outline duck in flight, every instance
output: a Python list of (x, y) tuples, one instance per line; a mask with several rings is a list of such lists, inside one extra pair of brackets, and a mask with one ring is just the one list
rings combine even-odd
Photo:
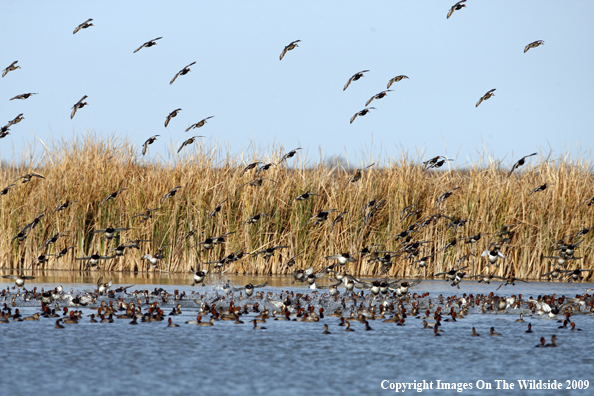
[(90, 18), (84, 22), (79, 25), (74, 29), (73, 34), (75, 34), (81, 30), (81, 29), (85, 29), (94, 25), (91, 23), (90, 22), (94, 20)]
[(299, 46), (296, 44), (302, 40), (296, 40), (285, 46), (285, 47), (280, 56), (280, 60), (282, 60), (287, 52), (294, 49), (295, 48)]
[(362, 77), (364, 77), (364, 73), (369, 72), (369, 70), (364, 70), (354, 74), (347, 82), (344, 87), (343, 90), (344, 91), (348, 88), (351, 83), (351, 82), (359, 80)]
[(82, 108), (88, 104), (87, 102), (82, 102), (89, 96), (85, 95), (72, 107), (71, 118), (72, 120), (77, 111), (77, 110)]
[(193, 65), (197, 62), (194, 61), (185, 67), (181, 70), (174, 76), (170, 82), (170, 86), (179, 76), (187, 75), (186, 74), (191, 71), (189, 67)]
[(155, 45), (156, 45), (156, 41), (162, 39), (162, 37), (159, 37), (152, 40), (146, 42), (136, 49), (133, 53), (135, 53), (142, 49), (143, 48), (149, 48)]
[(16, 70), (22, 68), (19, 66), (15, 66), (18, 61), (19, 60), (12, 62), (11, 65), (10, 65), (3, 70), (2, 78), (3, 77), (5, 77), (8, 73), (8, 72)]
[(466, 2), (466, 0), (461, 0), (451, 7), (447, 15), (447, 18), (445, 19), (449, 19), (454, 12), (460, 10), (464, 7), (466, 7), (466, 5), (464, 4), (462, 4)]
[(494, 94), (493, 92), (497, 89), (491, 89), (484, 95), (480, 98), (475, 107), (477, 107), (485, 100), (487, 100), (493, 96), (494, 96)]
[(537, 40), (525, 46), (524, 53), (526, 53), (529, 49), (539, 47), (537, 46), (544, 45), (544, 41), (540, 40)]

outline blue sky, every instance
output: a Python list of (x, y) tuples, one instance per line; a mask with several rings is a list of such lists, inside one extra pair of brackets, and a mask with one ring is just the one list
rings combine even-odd
[[(455, 1), (201, 2), (109, 2), (4, 2), (0, 19), (5, 33), (0, 41), (0, 70), (17, 59), (21, 68), (0, 79), (0, 123), (4, 124), (22, 112), (26, 119), (11, 128), (10, 135), (0, 141), (0, 158), (7, 162), (34, 146), (39, 154), (43, 153), (38, 138), (47, 144), (93, 131), (100, 136), (123, 136), (138, 145), (139, 156), (142, 143), (151, 135), (162, 135), (150, 148), (147, 159), (170, 160), (184, 140), (194, 135), (205, 135), (204, 145), (251, 157), (252, 149), (284, 146), (286, 151), (300, 146), (313, 163), (324, 157), (340, 155), (359, 165), (366, 162), (368, 156), (385, 160), (407, 151), (411, 159), (444, 155), (457, 160), (449, 165), (461, 168), (484, 152), (507, 167), (521, 156), (537, 151), (546, 156), (553, 149), (553, 158), (567, 152), (591, 159), (594, 140), (594, 65), (593, 2), (513, 1), (469, 1), (448, 20), (446, 14)], [(377, 109), (349, 124), (350, 119), (370, 97), (386, 89), (387, 80), (402, 73), (410, 78), (394, 84), (388, 96), (371, 104)], [(89, 104), (70, 119), (71, 107), (85, 94)], [(367, 69), (371, 70), (343, 92), (343, 85), (354, 73)], [(179, 70), (196, 60), (191, 72), (169, 85), (170, 80)], [(299, 47), (278, 61), (285, 44), (300, 39)], [(214, 114), (202, 129), (183, 132), (189, 125)], [(163, 36), (156, 46), (133, 53), (144, 41)], [(95, 25), (72, 35), (74, 27), (91, 17)], [(165, 129), (165, 117), (177, 107), (183, 110)], [(40, 92), (26, 100), (8, 101), (12, 96), (28, 92)], [(496, 95), (475, 108), (479, 98), (494, 87)], [(523, 53), (524, 46), (538, 39), (546, 44)]]

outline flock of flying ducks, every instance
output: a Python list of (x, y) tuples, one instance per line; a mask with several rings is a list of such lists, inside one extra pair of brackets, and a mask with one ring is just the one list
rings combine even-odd
[[(503, 251), (512, 240), (516, 231), (523, 224), (508, 224), (493, 232), (480, 232), (476, 235), (458, 236), (458, 231), (463, 229), (469, 219), (448, 216), (440, 212), (422, 216), (422, 209), (413, 204), (401, 210), (400, 220), (416, 219), (400, 232), (386, 239), (383, 245), (394, 239), (398, 242), (395, 248), (389, 251), (379, 249), (377, 244), (366, 246), (354, 253), (342, 252), (324, 257), (329, 264), (315, 274), (312, 266), (306, 270), (294, 269), (293, 276), (295, 281), (306, 283), (313, 289), (319, 288), (315, 280), (331, 275), (338, 283), (333, 286), (337, 287), (344, 282), (348, 290), (357, 287), (370, 290), (380, 287), (381, 281), (369, 282), (355, 279), (348, 272), (348, 264), (360, 260), (376, 266), (379, 276), (385, 276), (388, 288), (402, 280), (389, 281), (387, 275), (397, 260), (406, 260), (419, 271), (426, 270), (429, 261), (438, 259), (438, 255), (454, 250), (459, 245), (470, 246), (470, 251), (458, 259), (457, 263), (461, 264), (476, 256), (473, 247), (483, 241), (482, 236), (493, 235), (487, 246), (478, 252), (486, 261), (483, 272), (466, 278), (477, 278), (479, 283), (489, 284), (493, 280), (503, 281), (498, 288), (526, 281), (512, 274), (507, 277), (496, 276), (491, 269), (499, 267), (499, 263), (507, 258)], [(566, 236), (554, 245), (553, 254), (543, 258), (552, 260), (552, 270), (541, 275), (549, 280), (581, 281), (592, 269), (568, 269), (569, 263), (581, 259), (576, 254), (585, 237), (594, 227), (588, 227)], [(289, 245), (275, 245), (249, 253), (242, 249), (223, 256), (219, 259), (201, 264), (210, 267), (196, 270), (192, 269), (195, 284), (202, 283), (211, 266), (220, 272), (230, 264), (249, 256), (255, 257), (262, 255), (267, 262), (281, 250), (288, 249)], [(95, 253), (74, 258), (87, 264), (84, 268), (98, 267), (101, 261), (122, 258), (127, 248), (141, 250), (141, 243), (151, 241), (147, 239), (138, 239), (120, 243), (106, 254)], [(423, 228), (436, 224), (442, 219), (446, 220), (446, 232), (450, 230), (453, 234), (448, 243), (441, 247), (433, 246), (428, 252), (424, 249), (434, 242), (418, 240), (416, 236)], [(52, 257), (58, 260), (66, 255), (75, 246), (69, 246), (53, 254), (46, 251), (60, 239), (68, 235), (68, 231), (62, 231), (45, 240), (39, 249), (43, 252), (27, 268), (48, 264)], [(243, 183), (238, 190), (246, 186), (261, 187), (264, 182), (277, 183), (271, 179), (258, 176), (275, 164), (256, 161), (245, 166), (239, 176), (243, 176), (252, 172), (256, 178)], [(224, 244), (237, 231), (229, 231), (220, 236), (209, 236), (193, 246), (208, 256), (214, 247)], [(436, 277), (444, 276), (452, 282), (452, 286), (460, 288), (460, 283), (468, 275), (464, 271), (469, 265), (463, 265), (432, 275)], [(387, 201), (374, 199), (362, 207), (364, 227), (384, 206)], [(116, 227), (111, 226), (90, 231), (90, 235), (102, 235), (108, 244), (123, 232), (129, 231), (131, 227)], [(31, 222), (25, 225), (12, 239), (11, 243), (23, 243), (45, 215), (45, 210)], [(164, 249), (167, 245), (159, 248), (155, 254), (145, 254), (141, 259), (147, 263), (147, 270), (152, 267), (159, 268), (159, 261), (165, 258)], [(461, 187), (455, 187), (443, 193), (435, 199), (432, 211), (441, 209)], [(31, 182), (34, 178), (44, 180), (44, 176), (33, 172), (17, 178), (14, 183), (0, 191), (0, 196), (8, 194), (20, 179), (23, 184)], [(310, 218), (313, 227), (325, 224), (337, 208), (322, 210)], [(278, 215), (275, 213), (256, 213), (241, 223), (244, 227)], [(441, 167), (448, 159), (442, 156), (436, 156), (422, 163), (427, 170)], [(295, 205), (320, 195), (309, 190), (289, 200), (287, 205)], [(363, 179), (363, 172), (371, 168), (372, 164), (353, 172), (342, 189)], [(152, 218), (153, 213), (163, 207), (149, 208), (131, 217), (143, 223)], [(102, 207), (120, 197), (128, 188), (121, 188), (107, 195), (97, 206)], [(217, 204), (208, 214), (205, 221), (213, 218), (221, 212), (228, 198)], [(173, 199), (182, 186), (176, 186), (164, 194), (160, 200), (160, 206), (168, 199)], [(508, 173), (508, 177), (536, 153), (519, 158)], [(193, 228), (174, 246), (179, 246), (198, 234), (199, 228)], [(282, 264), (281, 268), (292, 268), (303, 251), (294, 255)], [(66, 201), (55, 208), (53, 214), (68, 210), (76, 201)], [(340, 212), (332, 221), (330, 232), (343, 220), (347, 212)], [(277, 166), (294, 157), (300, 148), (288, 152), (278, 161)], [(7, 275), (3, 277), (14, 279), (17, 286), (23, 286), (27, 276)], [(546, 183), (531, 190), (527, 196), (544, 191), (550, 183)], [(594, 206), (594, 197), (584, 200), (580, 205)]]
[[(368, 107), (373, 100), (378, 100), (384, 98), (390, 90), (392, 84), (408, 78), (406, 75), (399, 75), (389, 80), (386, 89), (371, 97), (366, 103), (365, 108), (357, 112), (351, 117), (350, 122), (352, 125), (356, 118), (364, 116), (376, 107)], [(9, 128), (23, 119), (22, 113), (16, 119), (9, 121), (7, 125), (3, 126), (0, 131), (0, 138), (7, 136)], [(289, 51), (291, 51), (298, 47), (301, 40), (295, 40), (285, 46), (279, 58), (282, 61)], [(174, 83), (178, 77), (183, 76), (191, 71), (190, 67), (197, 63), (194, 61), (183, 68), (172, 77), (170, 84)], [(88, 104), (84, 100), (89, 96), (85, 95), (72, 107), (71, 119), (75, 116), (76, 112)], [(461, 0), (452, 6), (446, 15), (448, 19), (452, 16), (454, 12), (466, 7), (465, 0)], [(343, 91), (347, 89), (351, 83), (357, 81), (364, 76), (364, 74), (370, 70), (363, 70), (350, 77), (344, 87)], [(162, 40), (161, 36), (144, 43), (132, 52), (136, 53), (144, 48), (150, 48), (156, 45), (158, 40)], [(73, 34), (93, 26), (93, 19), (89, 18), (75, 28)], [(15, 61), (3, 70), (2, 77), (4, 77), (10, 72), (18, 69), (21, 67), (16, 65), (19, 61)], [(494, 96), (495, 89), (491, 89), (484, 95), (479, 100), (476, 104), (476, 108), (484, 101)], [(193, 143), (198, 138), (204, 136), (194, 136), (184, 141), (178, 150), (178, 154), (185, 147)], [(159, 135), (155, 135), (146, 140), (142, 148), (143, 155), (146, 153), (148, 146), (154, 142)], [(544, 45), (544, 41), (538, 40), (525, 46), (524, 53), (526, 53), (529, 49)], [(175, 109), (166, 117), (165, 126), (167, 127), (172, 118), (176, 116), (181, 109)], [(24, 100), (37, 93), (24, 93), (16, 96), (9, 100), (19, 99)], [(189, 127), (186, 132), (192, 128), (200, 128), (212, 115)]]
[[(425, 217), (412, 224), (397, 237), (403, 241), (394, 252), (379, 252), (367, 247), (360, 251), (362, 259), (369, 256), (369, 260), (376, 261), (381, 265), (381, 274), (386, 274), (391, 267), (393, 259), (404, 256), (414, 260), (420, 255), (422, 246), (430, 241), (413, 241), (412, 234), (443, 217), (449, 221), (448, 229), (452, 228), (456, 232), (459, 227), (463, 227), (467, 219), (455, 219), (441, 214)], [(506, 225), (495, 234), (500, 239), (491, 241), (488, 248), (481, 253), (481, 257), (486, 257), (490, 265), (495, 265), (498, 259), (505, 259), (504, 254), (500, 250), (509, 240), (510, 228), (517, 225)], [(125, 248), (139, 248), (140, 239), (119, 246), (112, 250), (115, 255), (102, 255), (98, 253), (77, 258), (88, 262), (90, 266), (98, 266), (99, 261), (111, 259), (122, 256)], [(258, 177), (274, 164), (264, 164), (258, 161), (247, 165), (240, 175), (255, 169), (255, 178), (240, 186), (261, 186), (264, 181), (275, 183), (273, 179)], [(571, 235), (569, 240), (562, 240), (556, 246), (560, 256), (552, 256), (564, 264), (574, 259), (572, 246), (577, 246), (581, 241), (576, 241)], [(385, 97), (393, 84), (409, 78), (404, 75), (399, 75), (388, 80), (386, 89), (371, 97), (364, 106)], [(384, 206), (386, 200), (372, 200), (363, 209), (366, 213), (364, 224)], [(449, 276), (453, 286), (458, 286), (465, 274), (461, 271), (467, 267), (462, 267), (437, 274)], [(591, 270), (581, 270), (576, 274), (564, 267), (546, 276), (561, 277), (565, 276), (574, 280), (581, 279), (581, 274)], [(112, 240), (117, 234), (130, 229), (123, 227), (110, 227), (104, 229), (96, 230), (92, 234), (104, 234), (107, 240)], [(12, 239), (20, 243), (26, 239), (29, 232), (36, 226), (43, 214), (27, 225)], [(478, 235), (460, 238), (456, 237), (438, 252), (454, 247), (459, 240), (463, 240), (467, 243), (477, 243), (485, 232)], [(426, 169), (438, 168), (451, 159), (442, 156), (438, 156), (424, 162)], [(218, 243), (223, 243), (226, 237), (234, 232), (230, 232), (220, 237), (209, 238), (199, 243), (207, 250)], [(36, 177), (43, 179), (42, 175), (31, 173), (21, 177), (1, 191), (0, 195), (6, 195), (20, 178), (24, 184)], [(336, 209), (328, 209), (321, 212), (312, 217), (315, 225), (323, 224)], [(327, 260), (338, 260), (338, 264), (343, 266), (354, 259), (348, 252), (329, 256)], [(143, 258), (156, 267), (159, 260), (163, 258), (163, 246), (154, 255), (146, 254)], [(88, 104), (85, 95), (72, 106), (71, 119)], [(351, 76), (343, 87), (343, 92), (354, 82), (359, 81), (370, 70), (363, 70)], [(241, 258), (243, 253), (236, 252), (216, 262), (221, 266)], [(282, 61), (289, 51), (293, 51), (302, 40), (295, 40), (284, 47), (279, 58)], [(2, 128), (0, 138), (6, 136), (10, 127), (25, 118), (20, 114)], [(192, 62), (176, 73), (171, 80), (170, 84), (191, 71), (190, 67), (197, 62)], [(258, 213), (245, 220), (243, 224), (253, 224), (272, 213)], [(454, 188), (441, 195), (435, 202), (438, 207), (460, 188)], [(345, 184), (354, 183), (361, 179), (363, 170), (370, 168), (373, 164), (356, 171)], [(143, 43), (132, 53), (155, 46), (162, 36)], [(465, 0), (461, 0), (451, 7), (447, 15), (449, 19), (454, 12), (466, 7)], [(146, 140), (142, 147), (142, 155), (146, 154), (149, 147), (161, 135), (154, 135)], [(141, 222), (147, 221), (158, 208), (154, 208), (133, 216), (141, 218)], [(203, 127), (214, 116), (209, 116), (193, 124), (184, 131)], [(170, 112), (165, 119), (165, 128), (183, 110), (179, 108)], [(43, 250), (68, 233), (62, 232), (52, 237), (41, 246)], [(272, 257), (275, 250), (287, 248), (287, 246), (276, 246), (253, 254), (264, 253), (266, 258)], [(417, 215), (421, 212), (414, 205), (403, 210), (403, 217)], [(75, 28), (73, 35), (92, 26), (92, 19), (88, 19)], [(525, 159), (538, 153), (533, 153), (518, 160), (509, 172), (508, 176), (525, 163)], [(493, 96), (495, 89), (491, 89), (476, 102), (476, 107)], [(193, 136), (183, 142), (177, 153), (203, 136)], [(357, 117), (366, 115), (373, 107), (366, 107), (352, 116), (350, 123), (354, 122)], [(160, 203), (174, 196), (181, 186), (176, 186), (163, 196)], [(303, 201), (317, 194), (308, 191), (296, 197), (293, 201)], [(3, 76), (20, 68), (16, 61), (3, 70)], [(51, 255), (43, 253), (32, 265), (45, 264)], [(435, 253), (412, 262), (422, 268)], [(101, 202), (100, 206), (117, 197), (123, 189), (110, 194)], [(491, 275), (474, 275), (486, 283), (499, 277)], [(528, 195), (543, 191), (552, 184), (546, 183), (533, 189)], [(525, 46), (524, 52), (542, 45), (543, 41), (539, 40)], [(300, 147), (284, 155), (278, 164), (296, 155)], [(24, 100), (37, 93), (26, 93), (10, 98)], [(54, 212), (67, 209), (70, 204), (77, 201), (68, 201), (54, 210)], [(507, 284), (512, 284), (516, 281), (524, 281), (513, 277), (503, 278)], [(346, 212), (337, 215), (332, 226), (342, 220)], [(54, 255), (58, 258), (63, 257), (72, 246)], [(213, 212), (213, 216), (220, 211), (225, 199)], [(583, 229), (579, 235), (585, 235), (590, 229)], [(590, 206), (594, 201), (594, 197), (585, 202)]]

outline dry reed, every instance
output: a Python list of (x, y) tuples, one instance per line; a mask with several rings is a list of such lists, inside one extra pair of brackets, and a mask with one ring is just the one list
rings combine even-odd
[[(319, 270), (330, 263), (324, 257), (337, 253), (358, 251), (367, 245), (378, 244), (378, 250), (392, 251), (401, 243), (393, 237), (414, 222), (431, 214), (442, 213), (452, 218), (469, 218), (468, 222), (456, 232), (447, 229), (448, 219), (442, 218), (414, 234), (414, 240), (432, 242), (423, 246), (420, 255), (436, 253), (425, 269), (419, 271), (404, 255), (397, 259), (388, 274), (394, 277), (428, 276), (457, 266), (456, 260), (471, 251), (469, 274), (480, 274), (487, 260), (480, 256), (495, 232), (506, 224), (518, 223), (511, 242), (501, 248), (506, 258), (494, 274), (535, 280), (552, 268), (553, 261), (542, 257), (554, 255), (553, 246), (561, 238), (593, 225), (594, 206), (579, 205), (594, 195), (594, 177), (590, 163), (563, 158), (538, 162), (536, 157), (510, 176), (496, 164), (449, 171), (428, 171), (404, 156), (364, 171), (361, 180), (345, 185), (354, 173), (340, 166), (324, 165), (309, 167), (297, 156), (264, 172), (262, 186), (240, 186), (254, 178), (254, 171), (240, 172), (246, 164), (257, 160), (277, 163), (283, 153), (280, 149), (270, 153), (256, 153), (248, 159), (222, 155), (222, 150), (207, 150), (198, 144), (182, 156), (172, 155), (171, 161), (152, 162), (141, 156), (138, 148), (118, 139), (103, 140), (89, 134), (83, 138), (51, 144), (42, 158), (28, 158), (29, 167), (3, 165), (0, 175), (0, 188), (10, 185), (20, 176), (32, 172), (45, 176), (23, 184), (21, 179), (7, 194), (0, 197), (0, 268), (29, 269), (40, 254), (43, 242), (59, 232), (69, 232), (44, 252), (55, 253), (67, 246), (76, 246), (66, 256), (32, 268), (83, 270), (86, 263), (73, 259), (97, 252), (105, 255), (118, 244), (134, 239), (150, 239), (140, 250), (128, 249), (124, 257), (102, 262), (101, 269), (115, 271), (145, 271), (148, 267), (141, 257), (166, 245), (160, 267), (163, 271), (184, 272), (239, 250), (248, 253), (276, 245), (289, 245), (270, 259), (249, 255), (225, 268), (226, 273), (283, 275), (312, 266)], [(585, 258), (569, 262), (569, 268), (593, 268), (589, 258), (592, 233), (587, 234), (576, 255)], [(460, 244), (441, 253), (437, 252), (455, 236), (470, 236), (480, 232), (489, 233), (476, 245)], [(379, 275), (378, 264), (359, 259), (347, 268), (351, 273), (366, 276)], [(235, 230), (225, 243), (203, 253), (197, 242)], [(109, 242), (92, 231), (110, 226), (131, 228)], [(385, 205), (365, 224), (363, 206), (373, 199), (386, 199)], [(42, 211), (44, 216), (23, 242), (10, 240)], [(400, 210), (415, 203), (422, 212), (401, 222)], [(320, 211), (336, 209), (322, 225), (315, 226), (310, 218)], [(132, 216), (157, 206), (152, 218), (143, 223)], [(261, 212), (273, 214), (254, 224), (242, 224), (248, 217)], [(446, 191), (460, 186), (440, 207), (435, 200)], [(319, 194), (301, 202), (290, 201), (307, 190)], [(159, 203), (165, 193), (175, 186), (182, 186), (176, 196)], [(294, 267), (281, 266), (285, 259), (301, 252)], [(108, 194), (127, 187), (117, 198), (99, 205)], [(553, 184), (544, 191), (529, 195), (530, 190), (546, 182)], [(207, 214), (227, 198), (219, 214), (207, 220)], [(76, 201), (66, 210), (54, 213), (54, 209), (67, 200)], [(333, 218), (343, 210), (349, 213), (332, 229)], [(195, 227), (199, 230), (193, 237), (182, 238)]]

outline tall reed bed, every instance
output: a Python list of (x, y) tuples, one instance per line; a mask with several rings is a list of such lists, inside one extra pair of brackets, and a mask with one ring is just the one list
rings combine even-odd
[[(184, 272), (239, 250), (249, 253), (277, 245), (287, 245), (271, 259), (249, 255), (223, 268), (226, 273), (291, 275), (295, 269), (322, 268), (330, 264), (325, 256), (345, 252), (354, 252), (374, 243), (380, 251), (394, 251), (400, 243), (394, 236), (425, 216), (441, 213), (453, 218), (468, 218), (468, 222), (456, 232), (447, 228), (449, 220), (442, 218), (413, 234), (415, 240), (426, 241), (419, 256), (436, 253), (425, 268), (419, 269), (403, 256), (397, 259), (388, 274), (393, 277), (429, 276), (458, 266), (457, 259), (471, 252), (468, 274), (479, 274), (485, 270), (486, 258), (480, 257), (495, 232), (505, 224), (516, 224), (511, 242), (501, 247), (505, 257), (499, 268), (490, 268), (497, 275), (536, 279), (551, 269), (553, 261), (542, 257), (556, 255), (552, 247), (563, 237), (594, 225), (594, 207), (581, 203), (594, 196), (594, 178), (591, 163), (563, 158), (538, 162), (537, 157), (511, 175), (497, 164), (473, 165), (463, 169), (428, 171), (416, 160), (408, 158), (391, 159), (364, 171), (359, 182), (348, 183), (354, 171), (335, 164), (311, 166), (295, 157), (278, 165), (283, 149), (254, 153), (248, 157), (225, 155), (221, 149), (207, 150), (198, 144), (184, 155), (153, 162), (139, 154), (139, 149), (120, 139), (102, 140), (91, 134), (83, 138), (55, 143), (46, 148), (42, 156), (27, 158), (30, 167), (3, 165), (0, 175), (0, 188), (16, 183), (8, 193), (0, 197), (0, 267), (17, 269), (40, 268), (33, 262), (42, 253), (55, 253), (67, 246), (75, 246), (65, 257), (39, 265), (44, 269), (82, 270), (87, 264), (74, 258), (98, 253), (106, 255), (119, 244), (134, 239), (147, 239), (140, 250), (128, 249), (124, 257), (101, 262), (101, 269), (115, 271), (146, 271), (148, 266), (140, 257), (163, 247), (165, 257), (159, 265), (162, 271)], [(584, 258), (570, 262), (570, 268), (594, 268), (590, 259), (593, 231), (584, 236), (576, 255)], [(256, 177), (253, 170), (241, 173), (246, 164), (257, 161), (277, 163), (258, 177), (268, 178), (259, 186), (243, 185)], [(378, 264), (359, 259), (347, 267), (350, 273), (365, 276), (378, 276)], [(455, 237), (475, 235), (480, 232), (487, 233), (477, 244), (458, 243), (453, 249), (437, 252)], [(205, 252), (197, 243), (210, 236), (218, 236), (233, 231), (225, 243)], [(23, 242), (10, 239), (42, 212), (44, 216)], [(364, 222), (364, 205), (375, 198), (386, 202), (369, 221)], [(109, 241), (92, 232), (109, 226), (130, 228)], [(420, 211), (418, 215), (401, 220), (401, 210), (414, 203)], [(335, 209), (321, 225), (315, 225), (311, 217), (321, 211)], [(43, 242), (59, 232), (68, 232), (46, 250), (40, 248)], [(153, 218), (143, 223), (135, 215), (154, 207)], [(442, 193), (460, 186), (441, 206), (435, 202)], [(32, 172), (45, 176), (26, 183), (16, 178)], [(244, 224), (245, 220), (258, 213), (269, 213), (254, 224)], [(298, 203), (292, 199), (307, 191), (318, 194)], [(161, 203), (163, 195), (176, 186), (181, 186), (177, 194)], [(67, 200), (76, 201), (66, 210), (53, 213), (54, 209)], [(99, 205), (108, 194), (125, 188), (116, 198)], [(283, 265), (288, 258), (300, 253), (293, 268)], [(529, 195), (532, 190), (546, 182), (551, 184), (546, 190)], [(208, 214), (225, 199), (220, 212), (207, 220)], [(336, 215), (345, 211), (344, 220), (331, 227)], [(183, 238), (194, 229), (194, 236)]]

